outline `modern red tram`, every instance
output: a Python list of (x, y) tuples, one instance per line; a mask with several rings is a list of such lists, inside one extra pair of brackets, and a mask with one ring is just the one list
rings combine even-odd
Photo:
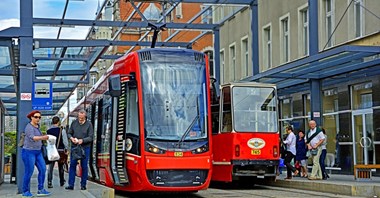
[[(212, 181), (230, 182), (237, 181), (250, 182), (259, 177), (270, 180), (274, 180), (276, 176), (276, 171), (279, 164), (279, 140), (278, 115), (276, 89), (275, 85), (250, 82), (238, 82), (226, 84), (221, 86), (220, 95), (219, 99), (213, 97), (212, 104), (213, 136), (212, 134), (213, 150), (213, 166)], [(213, 90), (216, 90), (214, 85)]]
[(86, 105), (89, 118), (93, 123), (95, 136), (90, 161), (90, 174), (93, 179), (107, 186), (124, 191), (195, 191), (206, 189), (210, 183), (212, 172), (211, 118), (209, 78), (209, 71), (207, 57), (203, 53), (186, 49), (174, 49), (152, 48), (129, 53), (117, 60), (80, 103), (74, 112)]

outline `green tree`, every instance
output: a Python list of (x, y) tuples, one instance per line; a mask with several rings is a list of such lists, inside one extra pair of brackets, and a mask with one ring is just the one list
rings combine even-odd
[(17, 146), (16, 139), (16, 131), (11, 131), (13, 132), (5, 132), (4, 143), (4, 147), (5, 155), (11, 155), (13, 152), (15, 155)]

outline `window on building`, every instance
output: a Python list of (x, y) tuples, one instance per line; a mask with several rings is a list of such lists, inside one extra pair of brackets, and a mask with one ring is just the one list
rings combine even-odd
[[(201, 20), (203, 24), (212, 24), (212, 7), (208, 8), (201, 16)], [(204, 9), (206, 9), (206, 6), (201, 6), (202, 11)]]
[(333, 45), (333, 40), (332, 35), (334, 24), (334, 0), (325, 0), (325, 22), (326, 36), (327, 46), (330, 47)]
[(286, 18), (281, 19), (281, 48), (282, 62), (288, 62), (289, 60), (290, 53), (290, 49), (289, 42), (290, 44), (289, 38), (290, 40), (289, 31), (289, 17), (284, 17)]
[(264, 28), (263, 33), (264, 42), (263, 43), (264, 61), (264, 65), (266, 66), (266, 70), (267, 69), (271, 68), (272, 64), (272, 45), (271, 40), (272, 42), (271, 35), (271, 28), (272, 27), (268, 26)]
[(232, 74), (229, 75), (232, 75), (232, 80), (235, 80), (235, 76), (236, 64), (236, 52), (235, 45), (231, 45), (230, 48), (229, 53), (230, 57), (229, 60), (230, 58), (230, 63), (229, 67), (231, 70), (229, 71), (232, 71)]
[(182, 3), (180, 3), (176, 6), (175, 13), (176, 13), (176, 17), (177, 19), (181, 19), (182, 17)]
[(244, 38), (242, 41), (241, 47), (242, 49), (241, 48), (242, 55), (242, 59), (241, 63), (242, 63), (245, 70), (244, 76), (248, 76), (249, 70), (249, 59), (248, 38)]
[(354, 3), (354, 19), (355, 33), (355, 37), (359, 37), (363, 36), (363, 32), (364, 28), (363, 26), (364, 22), (363, 11), (362, 4), (363, 6), (363, 0), (355, 0)]
[(220, 57), (220, 71), (222, 71), (222, 74), (221, 75), (223, 79), (223, 82), (225, 82), (226, 77), (223, 75), (227, 72), (225, 72), (226, 68), (225, 67), (225, 63), (224, 50), (222, 50), (219, 55)]
[(301, 45), (300, 44), (301, 51), (301, 55), (304, 56), (308, 55), (309, 53), (309, 35), (308, 18), (308, 8), (305, 8), (300, 11), (300, 27)]
[(91, 74), (91, 86), (95, 85), (96, 81), (97, 81), (96, 74)]

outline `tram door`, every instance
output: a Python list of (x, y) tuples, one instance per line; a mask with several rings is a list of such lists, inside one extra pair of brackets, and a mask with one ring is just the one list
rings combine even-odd
[(353, 146), (354, 154), (354, 164), (375, 164), (376, 160), (375, 146), (376, 146), (374, 129), (373, 126), (373, 113), (372, 108), (368, 110), (362, 110), (354, 111), (352, 116), (353, 116), (352, 122), (353, 126), (354, 148)]

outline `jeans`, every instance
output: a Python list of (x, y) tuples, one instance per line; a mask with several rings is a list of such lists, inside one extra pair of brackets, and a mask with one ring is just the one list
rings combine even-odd
[(22, 154), (22, 159), (24, 164), (25, 170), (23, 181), (23, 185), (22, 189), (23, 193), (28, 192), (30, 192), (30, 181), (34, 171), (35, 164), (38, 170), (38, 190), (40, 190), (44, 189), (44, 182), (45, 178), (46, 166), (45, 162), (43, 158), (41, 150), (34, 150), (22, 149), (21, 156)]
[[(90, 147), (82, 147), (82, 148), (85, 152), (85, 158), (80, 160), (80, 164), (82, 169), (81, 182), (81, 186), (84, 187), (85, 187), (87, 183), (88, 173), (88, 165), (90, 154)], [(76, 174), (77, 160), (73, 160), (73, 158), (70, 153), (70, 160), (69, 175), (69, 179), (68, 184), (70, 187), (74, 187), (75, 179)]]
[(327, 151), (326, 149), (322, 149), (322, 151), (319, 161), (321, 169), (322, 177), (325, 177), (326, 173), (325, 168), (325, 162)]
[(295, 168), (289, 163), (294, 159), (295, 155), (289, 151), (286, 151), (285, 162), (285, 164), (287, 168), (287, 177), (290, 178), (292, 177), (292, 172), (295, 172), (296, 170), (296, 168)]
[(53, 175), (53, 171), (55, 163), (57, 162), (58, 166), (59, 174), (60, 184), (63, 185), (65, 183), (64, 176), (63, 164), (59, 163), (58, 161), (55, 161), (49, 164), (48, 177), (48, 183), (52, 183)]

